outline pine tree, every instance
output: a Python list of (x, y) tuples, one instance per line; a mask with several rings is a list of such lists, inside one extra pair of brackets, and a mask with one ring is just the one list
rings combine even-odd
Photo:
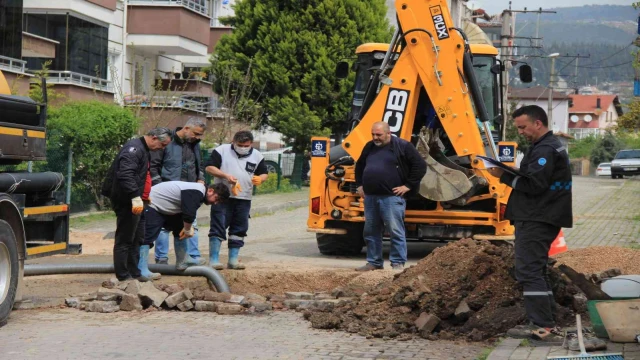
[[(327, 135), (345, 121), (351, 99), (353, 80), (337, 81), (334, 71), (338, 62), (353, 58), (356, 47), (364, 42), (389, 42), (391, 37), (391, 30), (385, 16), (387, 9), (384, 0), (243, 0), (236, 3), (234, 16), (221, 20), (234, 28), (232, 34), (222, 37), (211, 60), (211, 69), (216, 79), (222, 78), (221, 74), (228, 74), (230, 70), (239, 79), (251, 63), (254, 80), (257, 84), (254, 99), (261, 102), (266, 111), (266, 123), (292, 141), (297, 150), (303, 149), (313, 135)], [(216, 80), (214, 86), (219, 91), (223, 84)]]

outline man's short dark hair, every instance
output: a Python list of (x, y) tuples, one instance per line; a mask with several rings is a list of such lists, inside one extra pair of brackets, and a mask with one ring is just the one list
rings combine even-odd
[(253, 142), (254, 138), (253, 139), (253, 134), (249, 131), (238, 131), (234, 136), (233, 141), (237, 143), (243, 143), (249, 141)]
[(540, 106), (534, 105), (528, 105), (519, 108), (515, 110), (512, 116), (514, 119), (523, 115), (527, 115), (532, 122), (535, 122), (535, 120), (540, 120), (545, 127), (548, 127), (548, 118), (546, 112)]
[(226, 202), (230, 196), (230, 194), (228, 186), (222, 183), (219, 183), (215, 184), (211, 184), (207, 187), (210, 189), (213, 189), (214, 191), (218, 196), (218, 200), (221, 204), (222, 203)]

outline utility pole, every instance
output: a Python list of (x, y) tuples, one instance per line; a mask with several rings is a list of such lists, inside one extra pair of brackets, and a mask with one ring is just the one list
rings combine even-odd
[(548, 123), (552, 130), (553, 128), (553, 91), (555, 79), (554, 80), (555, 74), (555, 62), (556, 58), (561, 54), (558, 53), (553, 53), (548, 56), (551, 60), (551, 66), (550, 79), (548, 89), (549, 94), (548, 97)]
[[(540, 14), (545, 13), (556, 13), (556, 11), (547, 11), (540, 8), (534, 11), (528, 10), (525, 6), (524, 10), (512, 10), (512, 1), (509, 1), (509, 8), (503, 11), (502, 16), (501, 45), (500, 56), (503, 66), (503, 85), (501, 92), (504, 105), (501, 112), (503, 118), (502, 135), (502, 139), (506, 139), (506, 127), (507, 115), (508, 99), (509, 75), (510, 63), (509, 59), (513, 56), (514, 39), (526, 39), (533, 40), (531, 48), (540, 48), (539, 42), (542, 38), (539, 38), (539, 22)], [(517, 37), (515, 29), (515, 13), (538, 13), (538, 19), (536, 29), (536, 34), (535, 38), (527, 37)]]

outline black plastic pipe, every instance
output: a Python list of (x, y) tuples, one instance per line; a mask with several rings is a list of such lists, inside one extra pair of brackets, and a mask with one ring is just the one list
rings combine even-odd
[(39, 192), (49, 192), (59, 190), (64, 184), (64, 177), (61, 173), (53, 172), (38, 172), (34, 173), (24, 172), (14, 172), (10, 173), (0, 173), (0, 192), (21, 194)]
[[(27, 264), (24, 268), (24, 276), (54, 275), (69, 274), (91, 274), (114, 273), (114, 266), (111, 264)], [(202, 276), (207, 278), (214, 286), (218, 292), (225, 293), (230, 293), (230, 289), (223, 276), (213, 268), (205, 266), (192, 266), (183, 271), (176, 269), (174, 265), (151, 264), (149, 266), (150, 271), (160, 273), (163, 275), (180, 276)]]

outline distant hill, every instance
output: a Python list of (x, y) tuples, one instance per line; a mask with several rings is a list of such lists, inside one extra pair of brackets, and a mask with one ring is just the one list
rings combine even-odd
[[(601, 43), (626, 45), (635, 39), (637, 35), (637, 19), (638, 13), (631, 6), (609, 5), (585, 5), (587, 6), (548, 9), (558, 12), (554, 14), (541, 14), (540, 19), (539, 35), (544, 38), (544, 45), (549, 46), (555, 43)], [(516, 28), (519, 36), (534, 36), (536, 27), (537, 15), (529, 13), (516, 15)]]
[[(578, 76), (575, 76), (575, 60), (571, 58), (558, 58), (556, 70), (570, 87), (608, 83), (633, 81), (635, 73), (631, 63), (633, 59), (632, 52), (639, 49), (631, 44), (637, 37), (637, 20), (638, 12), (630, 6), (606, 5), (590, 5), (579, 7), (555, 8), (556, 14), (541, 14), (540, 19), (539, 36), (543, 38), (541, 49), (527, 48), (532, 43), (527, 40), (517, 40), (516, 43), (521, 46), (518, 50), (518, 55), (529, 55), (523, 59), (534, 67), (536, 83), (544, 86), (548, 85), (550, 59), (539, 57), (558, 52), (563, 55), (590, 55), (590, 59), (579, 59)], [(535, 37), (537, 14), (516, 14), (516, 29), (518, 36)], [(523, 84), (515, 86), (532, 86)]]
[[(541, 15), (541, 19), (558, 22), (605, 21), (629, 21), (636, 22), (638, 13), (631, 5), (627, 6), (615, 5), (587, 5), (579, 7), (569, 7), (546, 9), (543, 10), (549, 10), (556, 11), (556, 14), (545, 14)], [(537, 19), (537, 14), (531, 13), (517, 14), (517, 21), (531, 21), (535, 22)]]

